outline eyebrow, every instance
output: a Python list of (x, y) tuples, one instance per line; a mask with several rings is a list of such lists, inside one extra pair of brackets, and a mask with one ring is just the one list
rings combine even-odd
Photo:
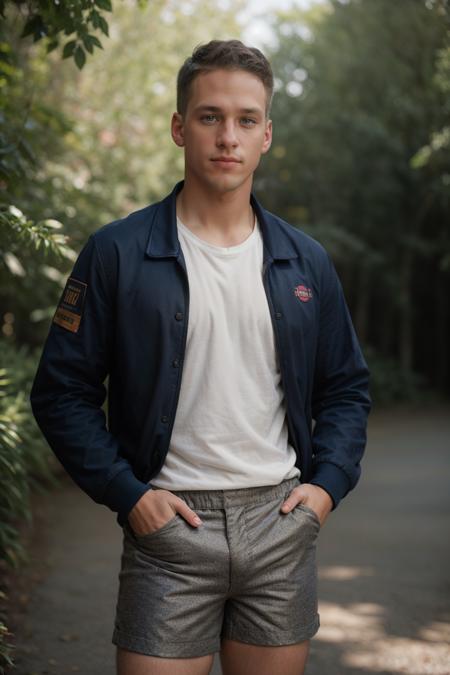
[[(222, 112), (222, 109), (220, 107), (209, 105), (200, 105), (193, 110), (196, 112)], [(263, 111), (259, 108), (242, 108), (238, 111), (241, 113), (248, 114), (263, 114)]]

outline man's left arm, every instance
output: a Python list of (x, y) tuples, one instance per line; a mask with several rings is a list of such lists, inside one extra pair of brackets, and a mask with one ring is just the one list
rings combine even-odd
[(298, 503), (306, 504), (315, 510), (322, 525), (330, 511), (335, 509), (340, 501), (358, 482), (361, 472), (360, 462), (365, 450), (367, 435), (367, 420), (371, 407), (369, 391), (369, 371), (358, 342), (340, 281), (330, 257), (327, 253), (323, 268), (320, 308), (320, 323), (316, 354), (312, 399), (312, 415), (315, 425), (312, 437), (313, 471), (311, 480), (296, 487), (281, 508), (285, 512), (290, 510)]

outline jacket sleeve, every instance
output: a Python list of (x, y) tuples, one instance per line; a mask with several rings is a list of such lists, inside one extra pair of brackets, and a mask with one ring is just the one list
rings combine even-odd
[(127, 515), (137, 501), (151, 487), (136, 478), (128, 461), (121, 455), (118, 440), (107, 430), (105, 412), (101, 409), (107, 394), (104, 382), (110, 369), (114, 336), (114, 311), (115, 299), (111, 273), (107, 279), (96, 239), (93, 233), (79, 254), (56, 309), (43, 350), (30, 394), (31, 407), (38, 425), (52, 450), (76, 484), (96, 502), (105, 505), (119, 514), (118, 522), (122, 525)]
[(340, 501), (358, 482), (361, 472), (360, 460), (365, 452), (367, 420), (371, 407), (369, 391), (369, 372), (358, 342), (340, 282), (330, 257), (327, 252), (323, 268), (320, 310), (320, 324), (316, 355), (312, 400), (312, 416), (315, 422), (312, 438), (313, 454), (313, 476), (310, 482), (324, 488), (331, 495), (334, 510)]

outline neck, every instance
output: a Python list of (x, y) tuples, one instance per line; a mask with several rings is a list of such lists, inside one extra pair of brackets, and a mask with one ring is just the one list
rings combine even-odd
[(205, 231), (229, 234), (235, 231), (246, 229), (253, 230), (254, 216), (250, 202), (251, 180), (234, 190), (223, 192), (214, 191), (186, 177), (183, 188), (177, 197), (177, 214), (182, 222), (193, 229), (201, 229)]

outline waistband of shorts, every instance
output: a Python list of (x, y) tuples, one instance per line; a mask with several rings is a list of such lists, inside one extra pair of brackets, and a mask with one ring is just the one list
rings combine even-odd
[[(284, 499), (287, 492), (300, 484), (299, 476), (294, 477), (286, 479), (275, 485), (268, 485), (234, 489), (214, 490), (171, 490), (169, 491), (178, 496), (186, 502), (191, 509), (222, 509), (226, 507), (230, 507), (251, 504), (263, 503), (280, 498)], [(153, 489), (163, 489), (156, 486), (152, 486)]]

